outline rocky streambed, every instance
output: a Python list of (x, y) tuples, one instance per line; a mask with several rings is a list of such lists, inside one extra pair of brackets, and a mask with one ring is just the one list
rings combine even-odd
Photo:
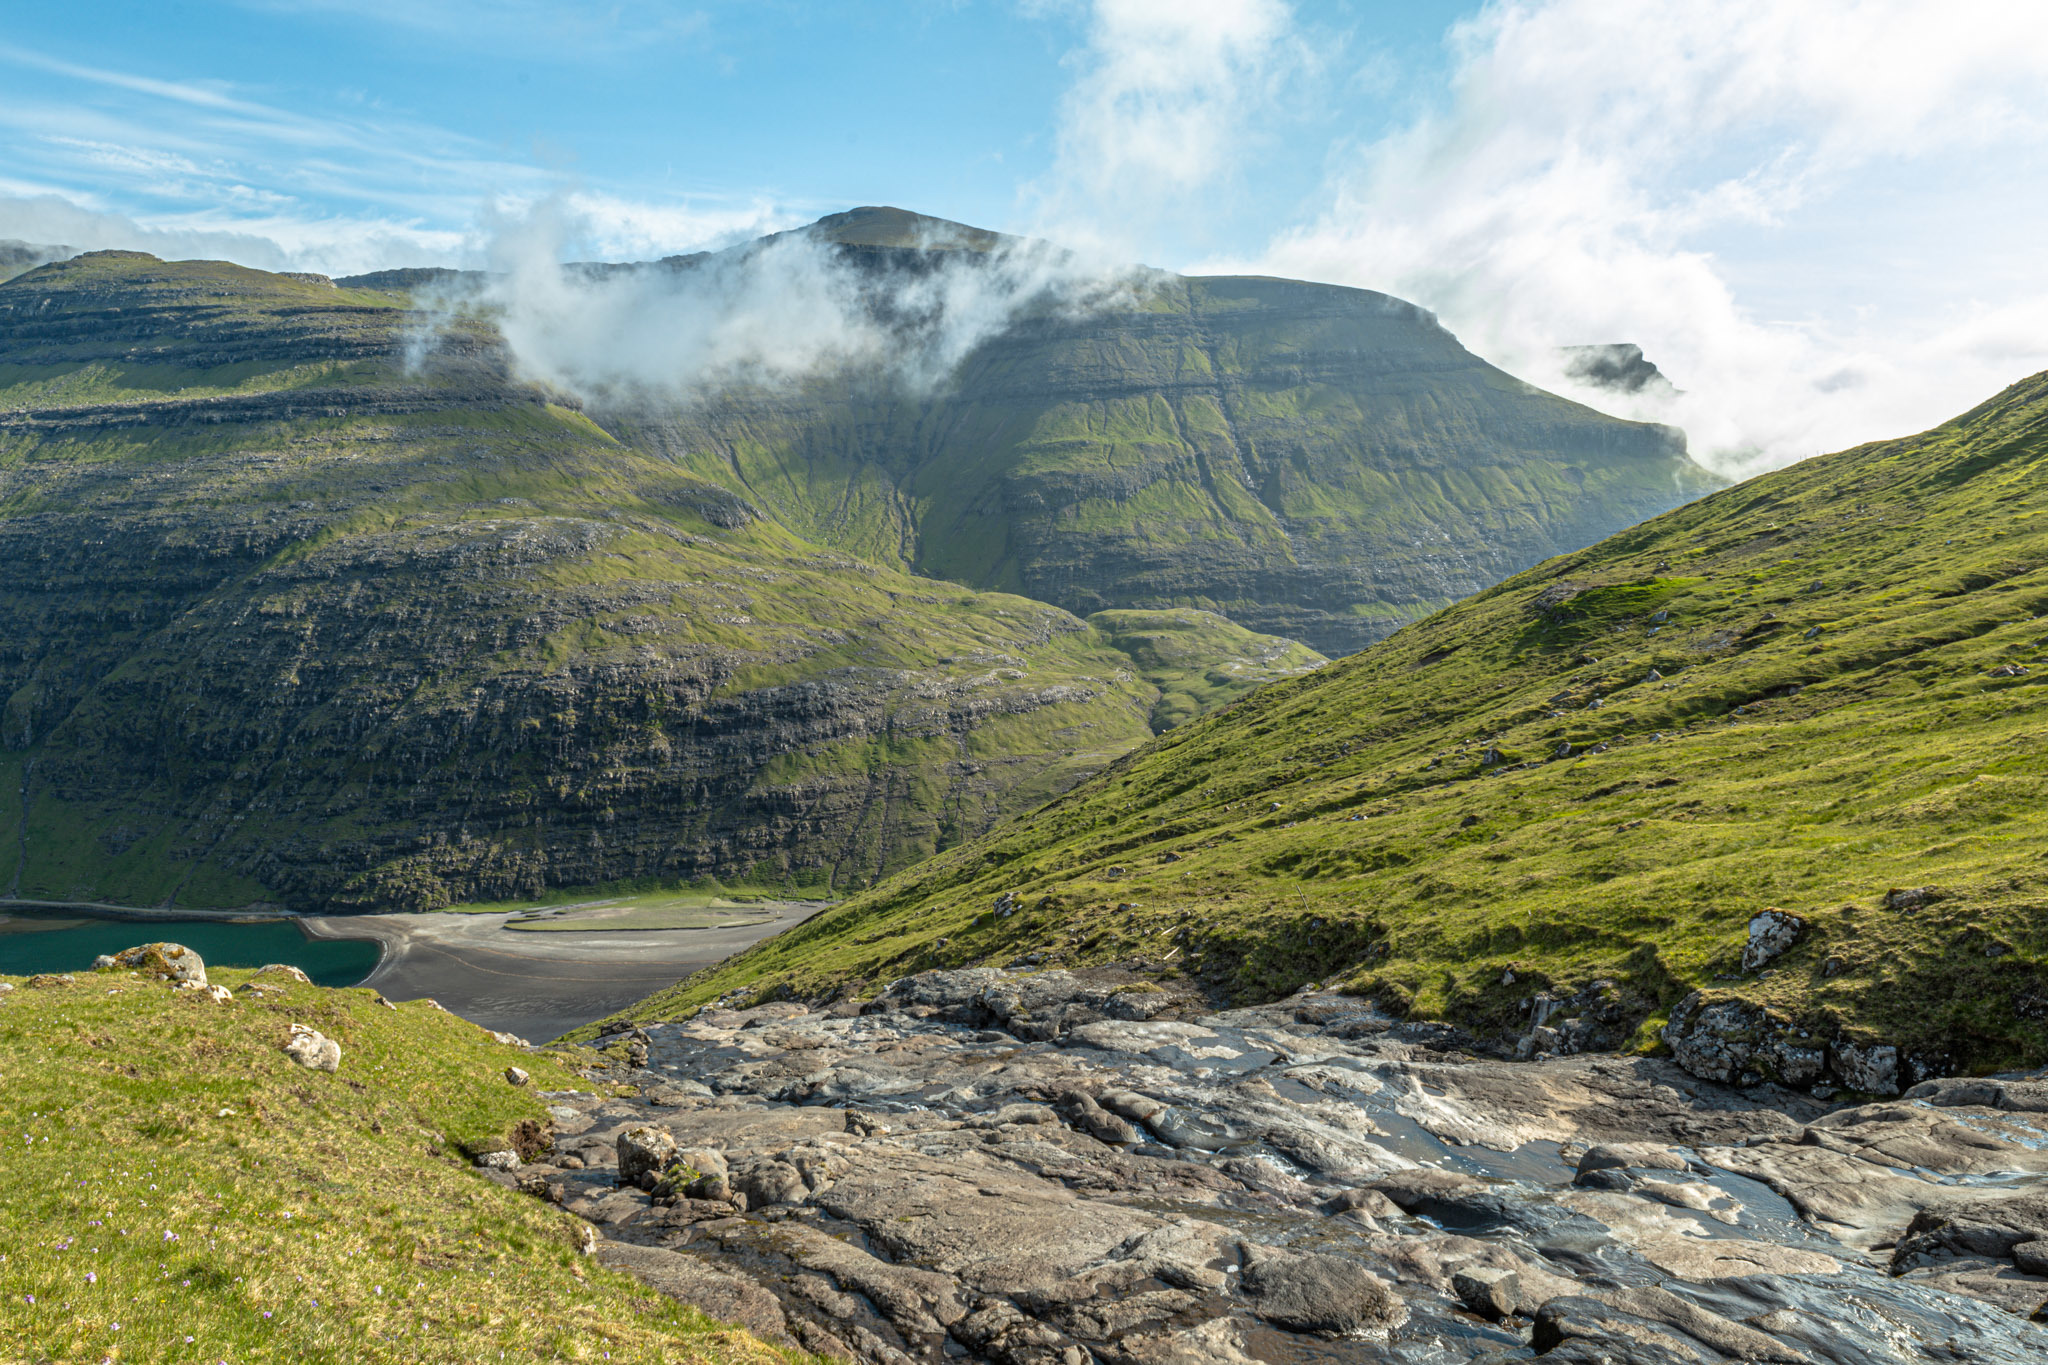
[(1660, 1061), (1589, 1055), (1522, 1064), (1472, 1057), (1438, 1026), (1398, 1026), (1354, 998), (1308, 993), (1269, 1006), (1214, 1012), (1194, 998), (1115, 977), (968, 969), (907, 977), (874, 1001), (714, 1010), (608, 1039), (622, 1059), (602, 1080), (637, 1087), (631, 1098), (550, 1094), (553, 1131), (488, 1173), (589, 1220), (597, 1257), (670, 1294), (773, 1339), (848, 1360), (1044, 1362), (1453, 1362), (1524, 1359), (1629, 1365), (1706, 1361), (2035, 1362), (2048, 1359), (2048, 1330), (2033, 1319), (2048, 1291), (2048, 1081), (1934, 1081), (1880, 1104), (1826, 1106), (1794, 1092), (1725, 1090)]

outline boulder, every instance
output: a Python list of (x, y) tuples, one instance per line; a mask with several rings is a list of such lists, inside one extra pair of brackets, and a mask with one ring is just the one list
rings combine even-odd
[(794, 1164), (777, 1159), (754, 1163), (741, 1170), (735, 1171), (729, 1176), (731, 1191), (745, 1197), (750, 1210), (781, 1204), (803, 1203), (810, 1192), (802, 1174)]
[(197, 953), (181, 944), (166, 942), (155, 942), (127, 948), (113, 956), (113, 966), (118, 969), (137, 971), (148, 979), (167, 981), (177, 985), (189, 983), (202, 987), (208, 984), (204, 963)]
[(1388, 1286), (1355, 1261), (1327, 1253), (1290, 1253), (1247, 1244), (1245, 1265), (1238, 1285), (1259, 1317), (1287, 1331), (1339, 1334), (1391, 1329), (1407, 1319), (1407, 1308)]
[(1805, 933), (1806, 922), (1798, 916), (1773, 908), (1767, 908), (1752, 917), (1748, 925), (1748, 940), (1741, 955), (1740, 970), (1744, 973), (1755, 972), (1774, 960), (1799, 942)]
[(289, 1038), (282, 1050), (304, 1068), (332, 1073), (337, 1072), (342, 1054), (340, 1044), (307, 1025), (292, 1024)]
[(1764, 1023), (1761, 1011), (1739, 1001), (1727, 1000), (1707, 1004), (1702, 993), (1695, 991), (1680, 1002), (1660, 1036), (1672, 1049), (1674, 1059), (1688, 1072), (1703, 1079), (1726, 1083), (1735, 1082), (1748, 1068)]
[(2031, 1275), (2048, 1277), (2048, 1240), (2033, 1240), (2016, 1244), (2013, 1248), (2013, 1260), (2018, 1270)]
[(617, 1162), (619, 1183), (650, 1190), (675, 1159), (679, 1147), (674, 1137), (667, 1129), (650, 1126), (640, 1126), (625, 1130), (617, 1139)]
[(1896, 1046), (1881, 1044), (1864, 1046), (1838, 1041), (1830, 1049), (1833, 1071), (1843, 1085), (1852, 1090), (1888, 1096), (1899, 1094), (1899, 1058)]
[(1521, 1295), (1520, 1278), (1514, 1271), (1487, 1267), (1472, 1267), (1454, 1273), (1451, 1278), (1452, 1290), (1467, 1308), (1485, 1318), (1496, 1321), (1515, 1314)]
[(1892, 1262), (1894, 1272), (1946, 1258), (1970, 1256), (2017, 1260), (2016, 1250), (2020, 1246), (2048, 1240), (2048, 1194), (2016, 1193), (1945, 1200), (1918, 1211), (1894, 1247)]
[(653, 1189), (658, 1197), (708, 1201), (728, 1201), (732, 1193), (727, 1159), (723, 1153), (709, 1148), (679, 1148)]

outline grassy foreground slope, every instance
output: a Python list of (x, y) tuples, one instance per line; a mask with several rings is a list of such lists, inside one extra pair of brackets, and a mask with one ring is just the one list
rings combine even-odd
[[(1942, 1067), (2048, 1060), (2048, 772), (2048, 709), (2048, 375), (2041, 375), (1928, 434), (1821, 457), (1729, 489), (1503, 583), (1350, 658), (1172, 731), (1081, 788), (638, 1007), (657, 1016), (739, 989), (814, 992), (943, 964), (1147, 960), (1192, 973), (1236, 997), (1272, 997), (1312, 980), (1342, 983), (1415, 1017), (1447, 1017), (1513, 1036), (1532, 992), (1604, 994), (1621, 1037), (1695, 988), (1739, 995), (1820, 1036), (1887, 1040)], [(1738, 973), (1748, 920), (1766, 906), (1807, 918), (1807, 938), (1762, 976)], [(1022, 909), (993, 913), (1006, 892)]]
[[(47, 265), (0, 285), (0, 740), (0, 896), (155, 905), (420, 909), (635, 878), (856, 888), (1046, 799), (1146, 738), (1170, 687), (1176, 716), (1191, 703), (1183, 664), (1159, 674), (1059, 607), (885, 570), (799, 539), (724, 488), (616, 440), (580, 413), (511, 378), (494, 333), (456, 323), (416, 367), (405, 362), (414, 323), (402, 295), (246, 269), (115, 251)], [(1215, 632), (1218, 668), (1276, 644), (1232, 626)], [(1224, 675), (1200, 705), (1252, 686)]]
[[(0, 1150), (0, 1357), (16, 1360), (416, 1362), (690, 1360), (768, 1365), (787, 1357), (584, 1258), (579, 1220), (540, 1201), (486, 1182), (461, 1154), (546, 1117), (534, 1089), (578, 1085), (556, 1062), (497, 1044), (479, 1027), (417, 1001), (387, 1010), (371, 991), (320, 989), (263, 973), (264, 995), (243, 991), (251, 972), (214, 970), (211, 979), (238, 992), (229, 1004), (112, 972), (78, 972), (74, 978), (12, 978), (0, 1005), (0, 1074), (13, 1127)], [(307, 1023), (343, 1045), (337, 1073), (303, 1070), (280, 1050), (293, 1023)], [(510, 1064), (531, 1069), (532, 1085), (515, 1089), (502, 1075)]]

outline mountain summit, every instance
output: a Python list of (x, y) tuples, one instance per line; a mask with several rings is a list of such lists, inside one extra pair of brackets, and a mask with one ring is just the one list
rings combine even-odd
[(846, 246), (903, 248), (925, 251), (964, 251), (987, 253), (1023, 239), (895, 207), (865, 206), (824, 217), (793, 232), (815, 239)]

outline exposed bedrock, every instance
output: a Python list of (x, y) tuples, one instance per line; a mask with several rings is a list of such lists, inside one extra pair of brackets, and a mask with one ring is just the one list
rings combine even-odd
[(2028, 1084), (1939, 1082), (1914, 1100), (1830, 1110), (1799, 1094), (1704, 1084), (1668, 1062), (1585, 1055), (1525, 1065), (1436, 1050), (1430, 1032), (1393, 1024), (1360, 1001), (1322, 993), (1216, 1014), (1177, 984), (1161, 991), (1107, 970), (1085, 973), (931, 972), (896, 983), (873, 1001), (707, 1009), (689, 1021), (641, 1025), (599, 1040), (616, 1063), (595, 1077), (638, 1093), (550, 1095), (554, 1149), (540, 1162), (490, 1176), (562, 1205), (602, 1230), (598, 1257), (677, 1297), (790, 1343), (845, 1360), (1042, 1362), (1563, 1361), (2020, 1362), (2043, 1358), (2048, 1333), (2029, 1318), (2048, 1296), (2040, 1187), (2048, 1164), (2030, 1127)]

